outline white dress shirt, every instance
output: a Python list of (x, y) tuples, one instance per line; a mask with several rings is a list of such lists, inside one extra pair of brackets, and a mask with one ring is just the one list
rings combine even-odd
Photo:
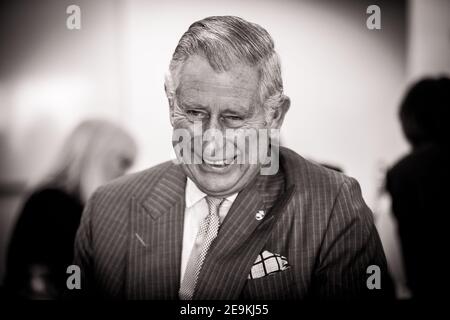
[[(185, 191), (185, 209), (183, 233), (181, 268), (181, 275), (180, 284), (182, 281), (187, 265), (199, 228), (201, 221), (209, 215), (209, 210), (207, 202), (205, 198), (207, 195), (198, 188), (193, 181), (188, 178)], [(238, 193), (233, 194), (233, 195), (226, 197), (219, 209), (219, 213), (220, 221), (222, 222), (232, 205), (238, 194)]]

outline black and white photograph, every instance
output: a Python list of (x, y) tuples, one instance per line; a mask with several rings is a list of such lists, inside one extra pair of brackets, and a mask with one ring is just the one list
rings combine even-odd
[(444, 301), (450, 285), (445, 266), (449, 217), (447, 198), (450, 194), (450, 0), (357, 1), (307, 0), (174, 0), (156, 1), (134, 0), (15, 0), (0, 4), (0, 301), (61, 300), (73, 306), (90, 301), (171, 301), (171, 318), (275, 318), (282, 300), (295, 316), (297, 303), (320, 305), (361, 303), (377, 306), (399, 303)]

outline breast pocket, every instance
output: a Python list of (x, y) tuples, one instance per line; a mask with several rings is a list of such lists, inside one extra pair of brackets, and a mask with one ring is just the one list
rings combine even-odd
[(293, 268), (292, 267), (283, 271), (277, 272), (260, 278), (252, 279), (248, 279), (243, 289), (242, 295), (242, 299), (251, 300), (284, 300), (295, 299), (297, 296), (295, 288), (295, 279), (293, 273)]

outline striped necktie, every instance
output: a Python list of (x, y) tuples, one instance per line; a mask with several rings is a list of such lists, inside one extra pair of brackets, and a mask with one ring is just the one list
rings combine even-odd
[(198, 233), (191, 253), (179, 291), (179, 296), (181, 300), (188, 300), (192, 299), (199, 274), (200, 274), (201, 268), (207, 254), (209, 248), (212, 242), (217, 236), (220, 224), (219, 211), (220, 206), (225, 199), (207, 196), (206, 199), (209, 209), (209, 214), (200, 224)]

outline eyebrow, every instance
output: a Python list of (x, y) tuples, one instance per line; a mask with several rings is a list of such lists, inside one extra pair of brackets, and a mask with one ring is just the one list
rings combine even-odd
[(237, 106), (237, 109), (234, 109), (226, 108), (220, 112), (223, 113), (229, 113), (242, 115), (246, 115), (250, 113), (250, 110), (248, 110), (245, 108), (241, 106)]
[(211, 109), (207, 106), (202, 105), (197, 103), (185, 102), (181, 102), (180, 104), (183, 109), (190, 108), (209, 109), (207, 110)]
[[(236, 109), (232, 109), (229, 107), (225, 107), (222, 111), (221, 109), (221, 113), (232, 113), (246, 115), (251, 112), (251, 108), (248, 109), (242, 106), (237, 105), (239, 106), (236, 106)], [(184, 109), (189, 108), (196, 108), (209, 110), (211, 108), (208, 106), (202, 105), (198, 103), (192, 102), (186, 101), (188, 102), (182, 102), (180, 103), (182, 108)]]

